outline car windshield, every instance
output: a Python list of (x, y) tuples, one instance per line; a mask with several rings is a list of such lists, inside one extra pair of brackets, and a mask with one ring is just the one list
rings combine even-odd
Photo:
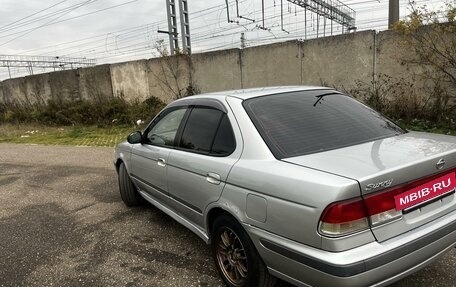
[(352, 98), (333, 90), (311, 90), (263, 96), (246, 100), (243, 104), (249, 116), (275, 157), (280, 159), (297, 156), (339, 148), (405, 133), (401, 128), (375, 111)]

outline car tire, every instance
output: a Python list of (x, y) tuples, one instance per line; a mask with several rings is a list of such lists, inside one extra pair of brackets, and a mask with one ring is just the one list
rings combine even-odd
[(124, 163), (121, 163), (119, 167), (118, 177), (119, 189), (122, 200), (125, 204), (126, 205), (130, 207), (140, 205), (141, 201), (141, 197), (137, 191), (136, 188), (132, 182), (125, 167)]
[(243, 228), (233, 217), (226, 215), (221, 215), (215, 219), (212, 230), (212, 251), (216, 266), (220, 275), (227, 286), (234, 287), (273, 287), (277, 279), (270, 275), (264, 263), (260, 257), (254, 245)]

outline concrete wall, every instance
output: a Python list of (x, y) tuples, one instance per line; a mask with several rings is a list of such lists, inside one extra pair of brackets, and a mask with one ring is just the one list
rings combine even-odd
[(138, 61), (116, 64), (112, 64), (110, 67), (112, 87), (112, 92), (114, 96), (119, 97), (123, 97), (127, 100), (139, 99), (140, 100), (146, 99), (149, 95), (149, 90), (147, 72), (147, 61), (143, 60)]
[(242, 87), (240, 55), (240, 50), (236, 49), (230, 49), (221, 51), (196, 54), (192, 56), (193, 76), (193, 81), (198, 89), (205, 92), (209, 92), (238, 89)]
[(51, 93), (50, 79), (49, 74), (44, 74), (42, 75), (36, 75), (28, 77), (24, 82), (25, 87), (24, 96), (28, 98), (29, 102), (34, 103), (38, 102), (44, 104), (51, 98), (52, 91)]
[(429, 72), (429, 68), (408, 63), (404, 60), (414, 56), (403, 45), (403, 36), (390, 30), (378, 33), (372, 30), (311, 40), (302, 42), (291, 41), (242, 49), (233, 49), (192, 55), (191, 62), (185, 56), (160, 58), (97, 66), (92, 68), (64, 71), (8, 80), (0, 82), (0, 102), (30, 102), (49, 99), (68, 100), (90, 99), (94, 100), (115, 97), (123, 97), (128, 100), (143, 100), (151, 96), (155, 96), (167, 102), (185, 94), (187, 88), (190, 84), (202, 93), (206, 92), (264, 86), (287, 85), (322, 85), (335, 86), (346, 90), (355, 89), (361, 84), (369, 86), (380, 75), (386, 75), (399, 82), (404, 79), (414, 84), (417, 91), (428, 85), (423, 79), (423, 75)]
[(365, 31), (354, 34), (349, 34), (306, 41), (302, 43), (302, 84), (309, 85), (328, 85), (347, 88), (353, 87), (357, 81), (367, 82), (371, 82), (373, 78), (374, 68), (374, 47), (375, 31)]
[(149, 92), (149, 96), (159, 97), (163, 102), (169, 102), (180, 97), (185, 94), (186, 87), (190, 84), (190, 66), (185, 56), (178, 56), (176, 57), (168, 57), (151, 59), (147, 61), (147, 73)]
[(81, 100), (81, 96), (79, 88), (79, 70), (67, 70), (65, 71), (56, 72), (52, 73), (49, 73), (49, 81), (51, 89), (51, 97), (53, 100), (72, 101)]
[(109, 65), (102, 65), (89, 68), (79, 69), (79, 87), (80, 95), (81, 99), (88, 100), (92, 99), (92, 100), (100, 102), (113, 97), (113, 91), (111, 77), (111, 70)]
[(40, 75), (35, 75), (24, 78), (6, 80), (0, 83), (0, 101), (7, 103), (14, 103), (18, 104), (29, 105), (37, 103), (44, 104), (51, 98), (51, 91), (49, 78), (49, 74), (44, 74)]
[(429, 93), (434, 87), (434, 82), (430, 79), (429, 75), (439, 75), (440, 71), (435, 70), (434, 67), (417, 64), (419, 61), (416, 56), (405, 44), (402, 35), (393, 31), (384, 31), (377, 34), (376, 49), (376, 75), (381, 76), (388, 76), (392, 78), (413, 84), (418, 93)]
[(26, 101), (25, 96), (22, 91), (20, 87), (23, 83), (24, 82), (24, 78), (20, 78), (18, 79), (12, 79), (3, 81), (1, 86), (3, 95), (2, 102), (10, 104), (24, 103)]
[(292, 85), (301, 85), (301, 46), (299, 42), (292, 41), (244, 49), (241, 54), (242, 82), (244, 88), (263, 86)]

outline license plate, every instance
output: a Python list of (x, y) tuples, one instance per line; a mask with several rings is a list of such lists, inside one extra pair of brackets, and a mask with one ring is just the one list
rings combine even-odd
[(421, 203), (440, 196), (450, 192), (454, 191), (456, 187), (456, 173), (453, 172), (433, 180), (414, 188), (409, 190), (394, 197), (395, 201), (395, 207), (397, 211), (417, 205)]

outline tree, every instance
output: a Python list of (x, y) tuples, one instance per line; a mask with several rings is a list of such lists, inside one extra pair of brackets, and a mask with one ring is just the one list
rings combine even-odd
[(433, 85), (426, 85), (431, 88), (428, 99), (426, 100), (431, 108), (430, 112), (433, 119), (438, 121), (443, 120), (451, 114), (455, 115), (456, 109), (456, 65), (456, 8), (453, 3), (447, 0), (442, 8), (438, 10), (432, 10), (426, 5), (418, 6), (416, 2), (409, 0), (409, 4), (411, 12), (409, 16), (395, 25), (395, 29), (404, 35), (404, 42), (405, 48), (412, 52), (414, 56), (405, 60), (405, 64), (420, 65), (425, 71), (426, 81), (430, 81)]
[(158, 41), (155, 48), (159, 55), (159, 71), (152, 72), (155, 78), (158, 82), (163, 92), (171, 94), (175, 100), (177, 99), (199, 93), (199, 90), (193, 82), (193, 69), (190, 55), (179, 52), (175, 55), (171, 56), (165, 46), (163, 41)]

